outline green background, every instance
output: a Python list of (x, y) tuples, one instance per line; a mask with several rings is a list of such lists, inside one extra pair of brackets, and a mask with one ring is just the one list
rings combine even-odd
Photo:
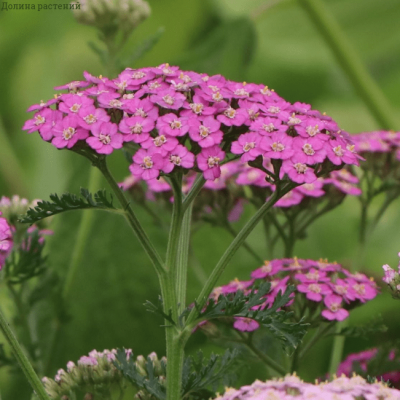
[[(149, 0), (153, 15), (139, 26), (125, 48), (126, 56), (138, 44), (161, 26), (165, 28), (165, 33), (155, 47), (134, 66), (154, 66), (165, 62), (201, 72), (220, 73), (231, 79), (266, 84), (287, 100), (306, 102), (332, 116), (343, 129), (352, 133), (373, 130), (379, 127), (339, 66), (335, 58), (297, 1), (215, 0)], [(89, 164), (75, 154), (58, 150), (41, 140), (38, 134), (28, 135), (20, 129), (28, 115), (25, 111), (31, 104), (51, 98), (54, 94), (53, 87), (81, 78), (84, 69), (96, 75), (105, 73), (96, 56), (86, 43), (97, 40), (95, 29), (78, 25), (70, 11), (0, 10), (0, 146), (3, 150), (0, 160), (0, 195), (20, 194), (30, 198), (47, 199), (51, 192), (78, 191), (80, 186), (87, 186)], [(124, 347), (132, 348), (136, 354), (164, 353), (164, 342), (160, 319), (144, 310), (143, 304), (146, 299), (156, 301), (158, 295), (157, 280), (141, 248), (122, 219), (98, 212), (73, 286), (68, 304), (72, 319), (60, 336), (51, 366), (51, 376), (69, 360), (76, 360), (93, 349)], [(396, 0), (325, 0), (326, 5), (337, 19), (354, 48), (391, 103), (399, 121), (400, 91), (400, 2)], [(344, 204), (313, 225), (306, 240), (298, 243), (295, 252), (298, 257), (335, 260), (347, 266), (362, 266), (380, 281), (382, 264), (388, 263), (395, 267), (400, 246), (400, 224), (399, 201), (393, 202), (363, 251), (357, 245), (358, 200), (347, 198)], [(55, 217), (55, 235), (49, 240), (50, 262), (64, 276), (72, 255), (81, 213), (76, 213)], [(209, 272), (230, 241), (230, 237), (220, 229), (206, 226), (193, 235), (193, 249), (205, 272)], [(379, 341), (396, 337), (399, 324), (397, 306), (384, 287), (377, 299), (351, 313), (350, 324), (356, 324), (381, 313), (390, 329)], [(29, 399), (29, 389), (17, 372), (10, 373), (3, 369), (0, 374), (2, 400)], [(309, 363), (299, 372), (310, 379), (327, 371), (331, 342), (327, 340), (310, 353)], [(258, 265), (241, 249), (224, 274), (221, 283), (235, 278), (245, 279)], [(165, 248), (167, 233), (152, 224), (152, 220), (138, 208), (139, 217), (162, 252)], [(119, 181), (127, 175), (127, 165), (121, 153), (111, 155), (110, 165)], [(376, 337), (369, 340), (346, 340), (345, 354), (377, 344)], [(261, 230), (257, 228), (248, 241), (262, 255), (267, 253)], [(190, 271), (188, 300), (193, 300), (200, 288), (197, 275)], [(199, 333), (189, 344), (189, 353), (200, 347), (211, 349)], [(9, 316), (12, 312), (12, 305), (1, 285), (0, 306)], [(17, 157), (18, 165), (12, 165), (4, 151), (5, 137)], [(270, 7), (253, 19), (254, 12), (262, 3)], [(248, 382), (254, 379), (256, 373), (249, 370), (242, 380)]]

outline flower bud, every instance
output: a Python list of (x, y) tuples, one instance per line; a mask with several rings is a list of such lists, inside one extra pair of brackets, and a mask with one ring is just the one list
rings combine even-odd
[(79, 9), (74, 9), (74, 15), (78, 22), (87, 25), (93, 26), (101, 30), (105, 30), (115, 32), (119, 29), (127, 33), (129, 33), (139, 25), (144, 20), (149, 16), (151, 11), (148, 3), (143, 0), (81, 0)]

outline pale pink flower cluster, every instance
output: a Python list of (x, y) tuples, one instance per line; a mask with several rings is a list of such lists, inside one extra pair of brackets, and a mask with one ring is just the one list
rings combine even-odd
[[(211, 296), (216, 302), (221, 294), (228, 295), (240, 290), (248, 293), (258, 284), (264, 281), (271, 283), (271, 289), (269, 294), (265, 295), (265, 303), (255, 308), (260, 309), (268, 308), (272, 306), (278, 294), (283, 294), (289, 285), (295, 285), (295, 291), (284, 309), (294, 310), (299, 303), (308, 305), (309, 310), (313, 310), (312, 314), (317, 314), (320, 321), (320, 315), (326, 320), (342, 321), (349, 316), (349, 310), (376, 297), (378, 292), (375, 282), (364, 274), (358, 273), (353, 274), (335, 262), (330, 263), (326, 260), (295, 259), (277, 259), (270, 261), (265, 261), (264, 265), (251, 273), (251, 279), (244, 281), (236, 279), (224, 286), (218, 287), (213, 290)], [(252, 331), (260, 327), (258, 323), (248, 318), (235, 318), (234, 328), (243, 331)], [(316, 322), (312, 320), (307, 322)]]
[[(339, 376), (343, 374), (349, 377), (357, 370), (358, 371), (362, 370), (368, 376), (368, 369), (369, 363), (373, 361), (376, 356), (378, 352), (378, 348), (374, 348), (368, 350), (357, 353), (353, 353), (347, 356), (345, 360), (340, 364), (337, 371), (337, 375)], [(389, 380), (392, 385), (397, 388), (400, 388), (400, 371), (396, 371), (386, 372), (376, 376), (380, 380), (387, 381)], [(388, 361), (400, 361), (398, 356), (396, 356), (396, 351), (392, 350), (389, 354)]]
[[(93, 393), (98, 388), (109, 388), (113, 385), (118, 385), (119, 388), (123, 380), (122, 374), (114, 364), (116, 358), (117, 350), (113, 349), (100, 352), (96, 350), (92, 350), (89, 354), (81, 357), (76, 363), (69, 361), (66, 369), (59, 369), (54, 379), (46, 377), (42, 379), (46, 391), (51, 398), (62, 398), (63, 395), (69, 395), (77, 390), (80, 392), (89, 392)], [(166, 359), (159, 360), (156, 353), (151, 353), (148, 357), (153, 362), (154, 372), (160, 381), (164, 382), (165, 378), (162, 374), (161, 361), (165, 363)], [(138, 356), (134, 361), (136, 367), (139, 374), (147, 377), (147, 373), (145, 365), (147, 361), (144, 356)], [(127, 360), (131, 359), (133, 353), (131, 349), (125, 349), (125, 352)]]
[[(393, 295), (393, 297), (398, 298), (400, 298), (400, 263), (399, 263), (397, 271), (393, 269), (387, 264), (386, 264), (382, 266), (384, 273), (384, 277), (381, 279), (391, 288)], [(400, 258), (400, 253), (398, 253), (398, 254)]]
[(312, 399), (319, 400), (400, 400), (400, 391), (396, 389), (391, 389), (381, 382), (369, 383), (361, 377), (356, 375), (350, 378), (343, 376), (336, 378), (329, 382), (324, 382), (317, 384), (313, 384), (302, 381), (296, 375), (289, 375), (281, 379), (270, 380), (265, 382), (257, 381), (250, 385), (241, 387), (240, 389), (227, 388), (224, 394), (215, 398), (214, 400), (308, 400)]
[(11, 227), (8, 222), (5, 218), (1, 217), (2, 213), (0, 210), (0, 269), (2, 268), (7, 257), (8, 257), (12, 250), (13, 246), (13, 238), (12, 231)]
[(396, 152), (397, 159), (400, 159), (400, 132), (388, 131), (371, 131), (373, 132), (368, 132), (352, 135), (352, 139), (355, 146), (355, 150), (365, 156), (369, 153), (388, 153), (393, 151)]
[(243, 162), (250, 162), (261, 156), (271, 172), (279, 175), (281, 179), (285, 176), (299, 184), (315, 182), (323, 166), (339, 169), (346, 164), (358, 165), (358, 157), (348, 134), (341, 131), (335, 121), (304, 103), (291, 104), (264, 85), (242, 82), (233, 82), (220, 75), (209, 76), (191, 71), (182, 71), (178, 67), (164, 64), (157, 67), (123, 70), (115, 80), (84, 73), (85, 80), (73, 82), (55, 89), (60, 90), (67, 89), (68, 93), (57, 95), (54, 99), (30, 107), (27, 111), (35, 111), (34, 117), (26, 122), (23, 129), (31, 133), (37, 131), (45, 141), (49, 141), (58, 148), (73, 148), (85, 146), (100, 154), (108, 154), (128, 143), (133, 143), (139, 148), (133, 156), (133, 164), (129, 167), (133, 175), (149, 181), (178, 169), (201, 171), (207, 180), (214, 180), (221, 176), (221, 164), (235, 157), (240, 157)]

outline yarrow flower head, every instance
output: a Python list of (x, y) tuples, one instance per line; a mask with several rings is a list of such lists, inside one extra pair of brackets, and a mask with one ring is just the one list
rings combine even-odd
[[(76, 392), (90, 393), (95, 395), (108, 392), (113, 387), (119, 387), (124, 386), (124, 379), (122, 374), (115, 364), (117, 352), (116, 349), (100, 351), (92, 350), (88, 355), (82, 356), (76, 363), (69, 361), (66, 369), (59, 369), (54, 379), (46, 377), (42, 378), (47, 394), (53, 399), (63, 399), (64, 397)], [(137, 372), (144, 378), (148, 377), (146, 366), (147, 361), (145, 357), (139, 356), (133, 359), (133, 353), (131, 349), (125, 349), (126, 357), (128, 361), (133, 362)], [(151, 353), (147, 358), (153, 363), (154, 373), (161, 383), (165, 383), (165, 377), (163, 373), (162, 363), (166, 364), (166, 358), (159, 360), (156, 353)], [(142, 390), (137, 393), (138, 398), (146, 400), (151, 400), (150, 394)]]
[(206, 180), (213, 181), (220, 178), (225, 164), (240, 157), (250, 170), (263, 172), (260, 181), (268, 178), (271, 184), (284, 179), (291, 181), (298, 185), (311, 184), (321, 176), (347, 165), (358, 165), (358, 155), (353, 151), (348, 150), (352, 145), (348, 135), (329, 117), (311, 109), (309, 105), (300, 106), (287, 102), (274, 92), (262, 85), (229, 81), (220, 75), (210, 76), (189, 71), (182, 71), (178, 67), (163, 64), (156, 67), (123, 70), (116, 78), (97, 77), (85, 72), (83, 81), (77, 81), (55, 88), (69, 92), (57, 96), (53, 101), (30, 107), (36, 113), (22, 128), (30, 133), (38, 132), (43, 140), (50, 142), (56, 147), (97, 154), (106, 155), (124, 146), (134, 152), (131, 169), (132, 174), (147, 181), (180, 171), (186, 174), (191, 171), (201, 172)]
[[(342, 361), (338, 367), (337, 374), (339, 376), (344, 375), (349, 377), (356, 371), (366, 377), (373, 374), (378, 380), (387, 382), (388, 380), (395, 388), (400, 388), (400, 371), (394, 366), (395, 370), (388, 372), (387, 367), (384, 360), (380, 362), (383, 374), (379, 370), (372, 373), (370, 370), (370, 362), (372, 367), (375, 359), (377, 359), (379, 351), (378, 348), (373, 348), (362, 352), (349, 354), (344, 361)], [(393, 365), (395, 362), (400, 363), (400, 358), (396, 350), (390, 350), (387, 359), (388, 365)], [(382, 359), (381, 354), (379, 354), (380, 360)]]
[(345, 376), (338, 377), (329, 382), (325, 382), (313, 384), (302, 381), (295, 375), (288, 375), (283, 378), (271, 380), (265, 382), (257, 381), (250, 385), (241, 387), (240, 389), (227, 388), (224, 394), (215, 398), (214, 400), (287, 400), (291, 399), (302, 400), (314, 399), (319, 400), (357, 400), (361, 399), (376, 400), (400, 400), (400, 390), (390, 388), (381, 382), (369, 383), (362, 377), (355, 375), (350, 378)]
[[(382, 279), (389, 287), (391, 289), (393, 298), (400, 299), (400, 263), (399, 263), (397, 271), (393, 269), (387, 264), (383, 265), (382, 267), (384, 271), (384, 276)], [(400, 258), (400, 252), (398, 255), (399, 255)]]
[[(295, 315), (299, 315), (298, 308), (300, 304), (313, 312), (307, 313), (307, 322), (314, 324), (323, 321), (341, 321), (349, 317), (349, 310), (374, 298), (377, 294), (377, 288), (375, 282), (363, 274), (359, 273), (353, 274), (335, 262), (331, 263), (322, 259), (318, 261), (307, 259), (300, 259), (296, 258), (278, 259), (270, 261), (265, 261), (264, 265), (252, 272), (250, 280), (242, 281), (236, 279), (228, 284), (214, 289), (210, 297), (216, 302), (221, 294), (229, 295), (240, 290), (247, 293), (255, 289), (260, 282), (271, 282), (271, 290), (264, 298), (266, 302), (256, 307), (267, 308), (272, 306), (278, 294), (283, 294), (289, 285), (295, 285), (295, 291), (284, 309), (295, 311)], [(252, 331), (258, 329), (258, 324), (241, 318), (236, 318), (233, 327), (238, 330), (245, 331)]]

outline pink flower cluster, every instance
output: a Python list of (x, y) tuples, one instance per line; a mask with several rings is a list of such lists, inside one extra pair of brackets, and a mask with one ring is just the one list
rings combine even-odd
[(2, 268), (6, 259), (11, 252), (11, 251), (13, 247), (13, 237), (11, 227), (8, 222), (5, 218), (1, 217), (2, 214), (0, 210), (0, 269)]
[(396, 389), (392, 389), (379, 382), (369, 383), (361, 377), (356, 375), (350, 378), (343, 376), (336, 378), (329, 382), (324, 382), (317, 384), (313, 384), (301, 381), (296, 375), (289, 375), (281, 379), (270, 380), (265, 382), (257, 381), (250, 385), (241, 387), (240, 389), (227, 388), (222, 396), (217, 396), (214, 400), (307, 400), (311, 399), (320, 400), (358, 400), (362, 399), (369, 400), (400, 400), (400, 391)]
[[(344, 375), (349, 377), (353, 374), (356, 369), (364, 371), (366, 376), (368, 373), (368, 366), (371, 361), (373, 361), (378, 352), (377, 347), (372, 349), (368, 350), (357, 353), (353, 353), (348, 356), (339, 366), (337, 371), (337, 375)], [(377, 376), (377, 379), (387, 381), (389, 380), (392, 385), (397, 388), (400, 388), (400, 371), (394, 371), (392, 372), (386, 372), (382, 374)], [(396, 353), (393, 349), (389, 354), (388, 361), (400, 361), (398, 356), (396, 358)]]
[[(297, 288), (285, 308), (296, 311), (296, 307), (299, 303), (306, 304), (308, 309), (313, 311), (309, 314), (321, 315), (324, 319), (342, 321), (349, 316), (349, 309), (374, 298), (377, 294), (377, 288), (375, 282), (363, 274), (359, 273), (353, 274), (335, 262), (330, 263), (326, 260), (294, 259), (277, 259), (270, 261), (265, 261), (264, 265), (251, 273), (251, 279), (246, 281), (235, 280), (224, 286), (218, 287), (213, 290), (211, 297), (216, 301), (221, 294), (226, 295), (241, 290), (248, 293), (260, 280), (271, 282), (271, 292), (265, 296), (265, 301), (260, 308), (267, 308), (271, 307), (278, 293), (284, 293), (288, 285), (293, 285)], [(235, 319), (234, 328), (243, 331), (254, 331), (260, 326), (256, 321), (241, 317)], [(314, 319), (307, 322), (314, 323)]]
[[(266, 180), (267, 175), (264, 171), (250, 167), (247, 163), (237, 160), (221, 166), (221, 176), (213, 181), (207, 181), (194, 208), (202, 208), (202, 193), (204, 198), (203, 211), (207, 214), (212, 209), (216, 210), (222, 207), (229, 212), (229, 221), (239, 220), (244, 204), (249, 201), (242, 186), (249, 186), (252, 190), (254, 196), (266, 201), (275, 189), (275, 185)], [(359, 179), (346, 169), (330, 172), (327, 178), (319, 178), (311, 183), (306, 183), (293, 189), (285, 195), (274, 206), (285, 208), (300, 204), (307, 199), (318, 198), (322, 200), (336, 198), (347, 194), (357, 196), (361, 195), (361, 190), (358, 186)], [(119, 185), (125, 190), (129, 191), (136, 198), (143, 189), (146, 193), (142, 198), (155, 202), (159, 197), (172, 201), (172, 189), (168, 182), (162, 177), (147, 181), (144, 188), (142, 187), (143, 179), (130, 175)], [(195, 173), (189, 172), (184, 178), (183, 189), (185, 193), (189, 192), (195, 180)], [(215, 198), (214, 204), (211, 204), (211, 200), (207, 194), (210, 190), (221, 193), (222, 199)], [(235, 200), (229, 205), (225, 197), (233, 198)], [(228, 197), (224, 195), (227, 189), (229, 193)], [(217, 204), (219, 199), (223, 204)]]
[[(100, 351), (93, 350), (86, 356), (82, 356), (76, 364), (70, 360), (67, 364), (67, 370), (59, 369), (54, 379), (46, 377), (42, 379), (46, 391), (50, 398), (58, 399), (70, 396), (77, 391), (80, 393), (94, 393), (100, 388), (110, 390), (113, 386), (120, 389), (123, 382), (123, 375), (113, 363), (116, 359), (117, 349)], [(165, 357), (160, 361), (154, 352), (147, 356), (153, 363), (155, 374), (161, 382), (165, 382), (165, 376), (162, 375), (161, 361), (166, 362)], [(147, 371), (145, 365), (147, 361), (144, 356), (137, 356), (134, 362), (137, 368), (138, 373), (147, 378)], [(131, 359), (133, 353), (131, 349), (125, 349), (127, 360)]]
[[(382, 267), (384, 271), (384, 277), (381, 279), (391, 288), (392, 292), (394, 298), (400, 298), (400, 262), (398, 266), (398, 272), (393, 269), (387, 264), (383, 265)], [(398, 254), (400, 258), (400, 253), (398, 253)]]
[(356, 151), (367, 157), (367, 153), (388, 153), (394, 151), (396, 152), (396, 156), (400, 161), (400, 132), (388, 131), (374, 131), (370, 132), (361, 133), (356, 135), (352, 135), (352, 139), (354, 143)]
[[(348, 134), (341, 131), (334, 120), (303, 103), (291, 104), (264, 85), (229, 81), (220, 75), (210, 76), (190, 71), (182, 71), (178, 67), (163, 64), (157, 67), (123, 70), (115, 80), (84, 73), (85, 80), (74, 82), (54, 89), (69, 91), (47, 102), (31, 106), (27, 111), (35, 111), (34, 117), (26, 122), (23, 128), (30, 133), (38, 131), (42, 138), (58, 148), (73, 148), (77, 146), (88, 146), (98, 154), (109, 154), (122, 147), (124, 143), (135, 143), (139, 148), (133, 156), (133, 164), (129, 167), (133, 175), (149, 181), (178, 168), (201, 171), (206, 179), (211, 181), (221, 176), (221, 164), (234, 157), (240, 157), (243, 162), (251, 162), (261, 155), (266, 163), (279, 161), (280, 178), (285, 176), (299, 184), (315, 182), (323, 164), (337, 170), (345, 164), (358, 165), (358, 156)], [(274, 168), (269, 171), (277, 173)]]

